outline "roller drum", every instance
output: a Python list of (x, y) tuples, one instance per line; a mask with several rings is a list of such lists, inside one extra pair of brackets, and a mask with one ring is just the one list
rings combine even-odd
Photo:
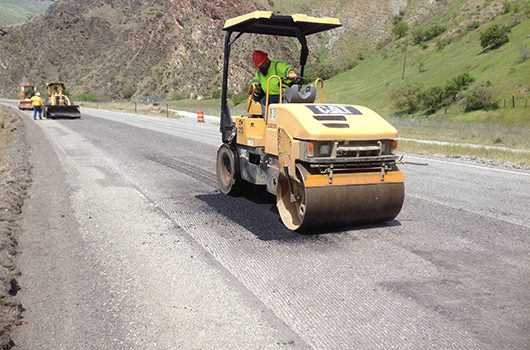
[[(385, 222), (394, 219), (399, 213), (402, 207), (404, 199), (404, 183), (388, 183), (341, 185), (335, 185), (316, 187), (306, 187), (301, 183), (292, 181), (289, 186), (285, 177), (280, 177), (278, 185), (277, 202), (278, 209), (282, 220), (287, 227), (292, 230), (304, 231), (311, 228), (334, 227), (341, 227), (363, 223)], [(294, 197), (289, 193), (289, 187), (293, 189)]]

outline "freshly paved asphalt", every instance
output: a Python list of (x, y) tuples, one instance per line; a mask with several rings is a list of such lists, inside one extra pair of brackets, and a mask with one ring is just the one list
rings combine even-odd
[(395, 221), (387, 224), (317, 232), (303, 236), (286, 230), (279, 220), (273, 197), (257, 190), (246, 197), (227, 197), (216, 189), (215, 156), (220, 140), (217, 125), (84, 109), (82, 120), (48, 120), (33, 122), (26, 113), (27, 136), (31, 145), (34, 183), (24, 209), (24, 234), (20, 242), (21, 299), (26, 309), (24, 326), (19, 327), (15, 339), (19, 349), (249, 349), (284, 348), (347, 349), (529, 349), (530, 339), (530, 173), (430, 157), (406, 155), (404, 160), (428, 165), (403, 164), (406, 177), (406, 198), (404, 208)]

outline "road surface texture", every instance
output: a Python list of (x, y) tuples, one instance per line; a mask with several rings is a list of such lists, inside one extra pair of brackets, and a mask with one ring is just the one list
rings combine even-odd
[(25, 323), (14, 335), (19, 349), (364, 349), (529, 349), (530, 341), (530, 173), (433, 158), (408, 155), (404, 160), (425, 165), (404, 164), (407, 194), (403, 210), (395, 220), (387, 224), (317, 232), (304, 236), (288, 231), (279, 220), (273, 197), (257, 190), (245, 197), (227, 197), (216, 189), (215, 158), (220, 139), (217, 125), (84, 109), (82, 120), (31, 120), (28, 113), (25, 122), (31, 147), (34, 182), (25, 205), (23, 225), (25, 232), (20, 241), (21, 299), (25, 308)]

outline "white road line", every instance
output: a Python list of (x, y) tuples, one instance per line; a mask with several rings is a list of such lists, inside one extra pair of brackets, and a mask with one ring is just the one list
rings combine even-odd
[(444, 201), (440, 201), (420, 195), (406, 193), (406, 196), (409, 197), (429, 202), (454, 209), (481, 216), (496, 220), (502, 221), (511, 224), (528, 228), (530, 228), (530, 225), (520, 220), (514, 220), (509, 218), (505, 218), (493, 215), (477, 210), (471, 210), (464, 206), (460, 206), (451, 204)]
[[(436, 162), (440, 163), (479, 169), (484, 170), (488, 170), (500, 172), (517, 175), (530, 176), (530, 173), (525, 173), (527, 172), (509, 170), (483, 166), (469, 164), (458, 162), (454, 162), (441, 160), (430, 158), (406, 155), (403, 157), (420, 160)], [(130, 114), (130, 117), (141, 117), (136, 120), (146, 122), (146, 119), (152, 119), (157, 118), (156, 116), (140, 115), (133, 115), (129, 113), (116, 111), (104, 110), (101, 111), (109, 112), (117, 114)], [(404, 140), (408, 140), (416, 142), (433, 143), (443, 143), (437, 141), (421, 140), (401, 138), (399, 139)], [(171, 120), (164, 120), (164, 122), (165, 123), (155, 123), (161, 126), (169, 126), (166, 122), (178, 122)], [(0, 104), (4, 104), (13, 107), (13, 105), (5, 100), (0, 102)], [(191, 112), (172, 110), (173, 111), (189, 113), (191, 114)], [(118, 120), (110, 119), (119, 122), (123, 122), (122, 120)], [(86, 114), (98, 117), (98, 116), (90, 114), (90, 112)], [(495, 147), (493, 146), (484, 146), (487, 147)], [(92, 109), (94, 111), (98, 111), (93, 109)], [(522, 150), (525, 152), (527, 150)]]
[(430, 158), (421, 157), (406, 155), (403, 156), (404, 159), (409, 158), (421, 160), (425, 161), (429, 161), (458, 166), (462, 166), (472, 168), (480, 169), (484, 170), (488, 170), (507, 173), (512, 174), (527, 176), (530, 176), (530, 173), (527, 173), (523, 172), (504, 169), (500, 169), (496, 168), (483, 166), (468, 164), (464, 163), (441, 160)]
[(498, 150), (517, 153), (530, 153), (530, 150), (522, 149), (516, 149), (507, 147), (493, 146), (483, 145), (464, 143), (448, 142), (444, 141), (426, 140), (399, 137), (398, 140), (414, 142), (424, 144), (430, 144), (448, 146), (457, 146), (473, 148), (477, 149)]

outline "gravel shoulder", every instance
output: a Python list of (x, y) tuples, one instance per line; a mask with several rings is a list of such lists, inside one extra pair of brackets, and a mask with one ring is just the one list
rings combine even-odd
[(168, 349), (250, 349), (307, 348), (303, 340), (261, 302), (254, 297), (233, 275), (191, 238), (176, 222), (157, 207), (143, 189), (133, 184), (127, 175), (115, 168), (123, 163), (68, 128), (78, 126), (86, 121), (33, 121), (26, 118), (27, 132), (34, 150), (31, 161), (34, 168), (34, 180), (30, 196), (24, 206), (23, 235), (20, 241), (22, 252), (18, 260), (22, 271), (20, 296), (25, 304), (24, 324), (15, 331), (14, 339), (18, 349)]
[(21, 228), (20, 224), (22, 207), (26, 196), (26, 191), (31, 182), (31, 168), (29, 162), (29, 145), (25, 137), (25, 130), (20, 114), (12, 109), (0, 106), (0, 349), (11, 349), (14, 345), (11, 334), (14, 327), (21, 322), (23, 309), (17, 294), (20, 288), (18, 281), (20, 272), (15, 259), (20, 250), (18, 243)]

